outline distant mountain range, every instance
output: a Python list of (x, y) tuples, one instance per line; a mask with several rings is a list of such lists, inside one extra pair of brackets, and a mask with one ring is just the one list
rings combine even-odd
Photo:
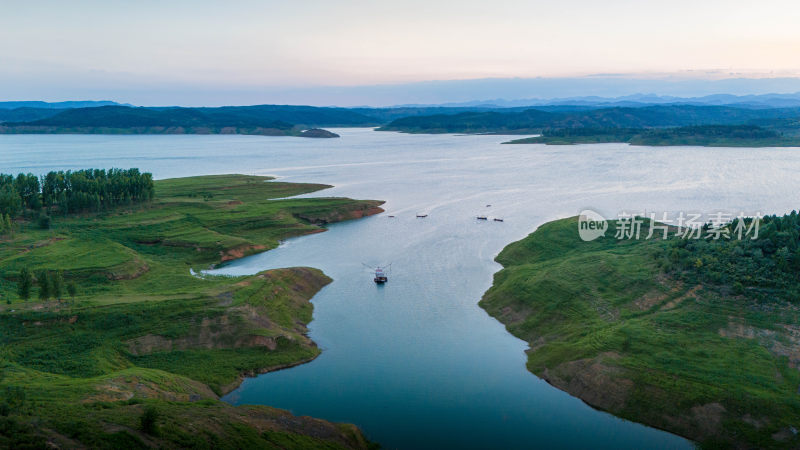
[(734, 106), (744, 108), (761, 109), (795, 107), (800, 107), (800, 92), (791, 94), (732, 95), (728, 94), (718, 94), (699, 97), (687, 97), (665, 96), (653, 94), (638, 94), (615, 97), (583, 96), (545, 99), (516, 99), (512, 100), (500, 99), (440, 104), (442, 105), (401, 105), (401, 107), (428, 107), (432, 106), (449, 107), (515, 108), (519, 107), (560, 106), (564, 105), (594, 107), (640, 107), (665, 104), (680, 104), (697, 105)]
[[(28, 106), (11, 109), (0, 109), (0, 133), (191, 134), (215, 134), (298, 135), (304, 129), (324, 127), (373, 127), (382, 125), (381, 130), (421, 133), (495, 133), (516, 134), (537, 133), (543, 129), (583, 128), (657, 128), (708, 125), (753, 125), (791, 136), (800, 135), (800, 94), (772, 94), (747, 96), (717, 95), (694, 98), (685, 98), (643, 95), (612, 98), (582, 97), (549, 100), (544, 105), (504, 106), (483, 103), (470, 106), (408, 106), (385, 108), (351, 108), (273, 105), (215, 107), (136, 107), (89, 102), (92, 107), (69, 107), (87, 102), (65, 102), (41, 108)], [(26, 104), (38, 102), (16, 102)]]
[[(683, 96), (661, 95), (653, 93), (641, 93), (619, 96), (577, 96), (550, 98), (522, 98), (512, 99), (500, 98), (488, 100), (475, 100), (459, 102), (425, 103), (412, 103), (381, 107), (331, 107), (335, 109), (346, 109), (363, 112), (372, 111), (399, 111), (404, 110), (412, 114), (416, 110), (426, 110), (430, 112), (434, 109), (468, 108), (499, 109), (538, 106), (562, 106), (607, 107), (619, 106), (628, 107), (638, 107), (665, 104), (720, 105), (732, 105), (737, 107), (762, 109), (773, 108), (800, 107), (800, 92), (793, 93), (774, 93), (750, 95), (717, 94), (701, 96)], [(65, 109), (107, 106), (135, 106), (130, 104), (111, 101), (71, 101), (55, 102), (33, 101), (0, 101), (0, 110), (10, 110), (20, 108), (55, 109)], [(286, 107), (283, 105), (258, 105), (279, 108)]]
[[(3, 102), (0, 102), (0, 109), (32, 108), (49, 109), (63, 109), (104, 106), (117, 105), (121, 105), (120, 103), (109, 101), (71, 101), (55, 102), (33, 101), (7, 101)], [(127, 104), (124, 106), (132, 106)]]

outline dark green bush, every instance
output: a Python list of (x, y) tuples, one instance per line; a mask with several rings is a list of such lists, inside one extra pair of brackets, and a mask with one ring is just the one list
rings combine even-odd
[(158, 431), (157, 422), (159, 418), (159, 414), (157, 409), (152, 406), (146, 406), (144, 411), (140, 418), (140, 426), (143, 432), (152, 435), (157, 435)]

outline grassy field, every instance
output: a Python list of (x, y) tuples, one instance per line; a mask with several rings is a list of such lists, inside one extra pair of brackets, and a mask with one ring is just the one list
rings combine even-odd
[[(281, 199), (326, 188), (322, 185), (268, 182), (266, 177), (223, 175), (157, 181), (154, 202), (108, 213), (53, 218), (51, 230), (23, 221), (15, 232), (0, 239), (0, 447), (41, 447), (49, 443), (58, 447), (126, 448), (149, 447), (246, 448), (362, 448), (370, 445), (355, 427), (298, 417), (267, 407), (233, 407), (217, 399), (237, 386), (243, 377), (312, 360), (320, 351), (305, 334), (313, 309), (309, 299), (330, 280), (318, 270), (307, 268), (279, 269), (245, 277), (197, 277), (189, 273), (224, 261), (276, 247), (283, 238), (322, 231), (321, 225), (380, 212), (380, 202), (337, 198)], [(63, 270), (65, 280), (78, 286), (75, 298), (24, 301), (16, 296), (19, 272), (24, 266), (33, 272)]]
[(495, 275), (494, 284), (479, 304), (506, 325), (511, 333), (529, 342), (528, 367), (535, 374), (592, 405), (622, 417), (674, 432), (699, 442), (703, 448), (798, 448), (800, 442), (795, 430), (800, 427), (799, 365), (800, 350), (800, 307), (780, 300), (754, 300), (719, 286), (686, 283), (665, 268), (671, 242), (658, 240), (616, 240), (613, 235), (590, 242), (580, 241), (575, 218), (546, 223), (528, 237), (505, 248), (497, 259), (505, 268)]

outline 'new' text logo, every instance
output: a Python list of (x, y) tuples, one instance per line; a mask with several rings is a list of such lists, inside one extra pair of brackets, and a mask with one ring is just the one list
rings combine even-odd
[(579, 213), (579, 218), (578, 222), (579, 228), (579, 236), (584, 241), (591, 241), (605, 235), (608, 228), (608, 223), (603, 216), (596, 212), (591, 210), (584, 210)]

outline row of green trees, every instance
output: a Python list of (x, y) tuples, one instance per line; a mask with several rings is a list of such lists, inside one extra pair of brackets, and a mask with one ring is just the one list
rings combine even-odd
[(23, 267), (20, 271), (18, 283), (18, 294), (20, 298), (27, 301), (31, 297), (34, 280), (39, 289), (38, 296), (40, 300), (44, 301), (53, 298), (59, 300), (63, 298), (65, 293), (69, 295), (71, 299), (74, 299), (77, 293), (77, 287), (73, 280), (65, 284), (63, 272), (59, 270), (53, 272), (43, 269), (37, 272), (35, 280), (32, 273), (27, 267)]
[(88, 169), (73, 171), (52, 171), (41, 177), (30, 174), (19, 174), (15, 177), (7, 174), (0, 174), (0, 214), (7, 214), (13, 218), (25, 210), (39, 211), (43, 208), (57, 210), (63, 214), (85, 211), (99, 211), (113, 207), (149, 201), (154, 197), (154, 186), (152, 174), (142, 173), (136, 168), (129, 169)]

